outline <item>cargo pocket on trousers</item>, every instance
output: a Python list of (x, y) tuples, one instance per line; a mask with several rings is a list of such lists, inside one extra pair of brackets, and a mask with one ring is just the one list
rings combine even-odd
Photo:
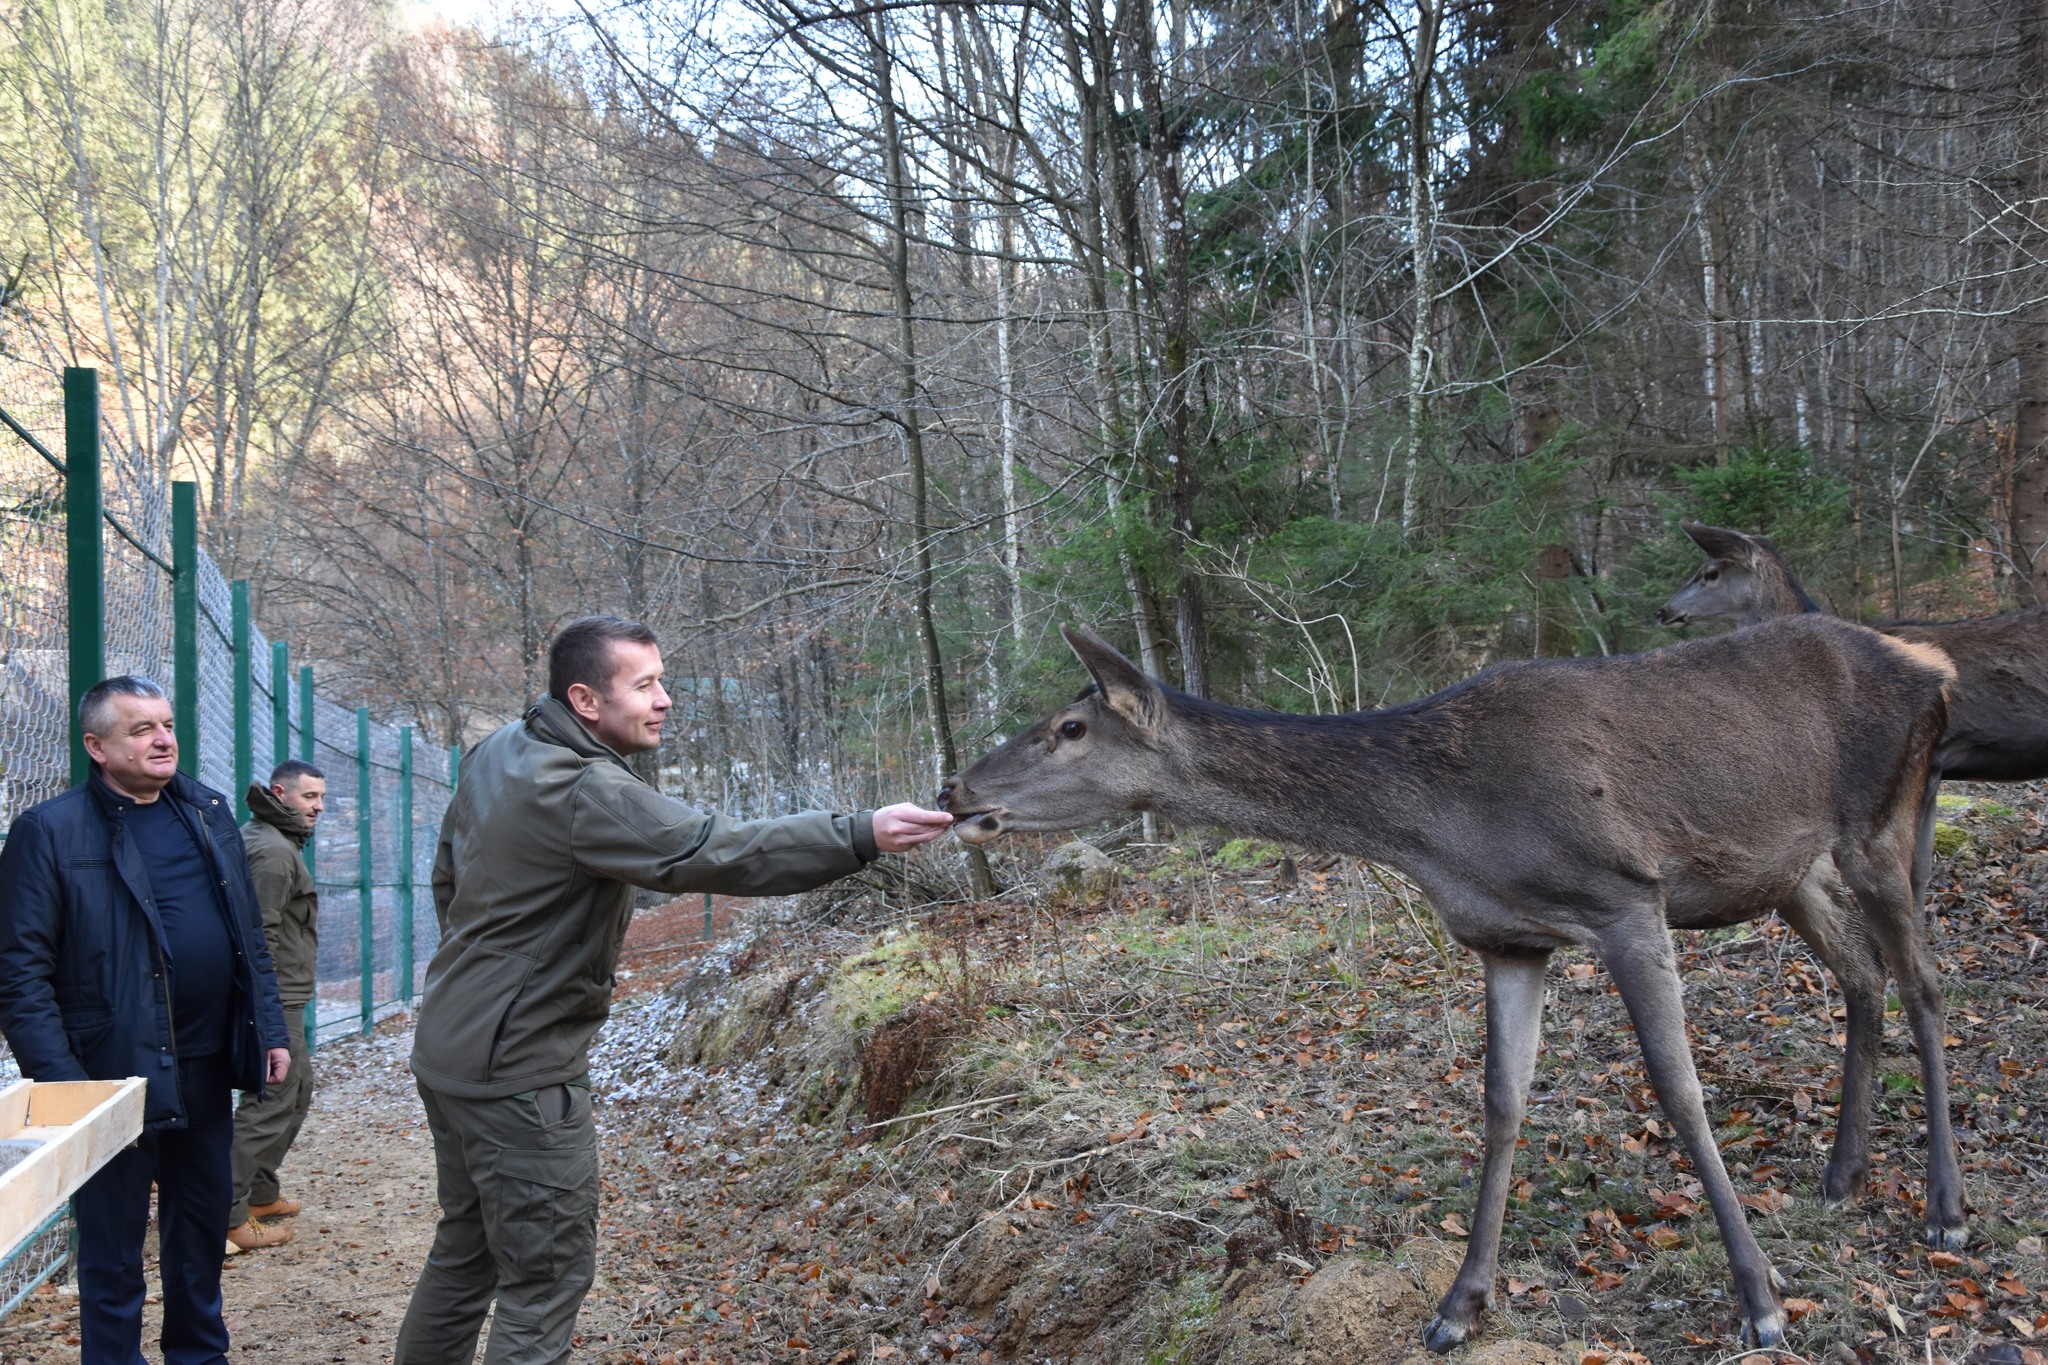
[(558, 1281), (573, 1268), (578, 1257), (593, 1257), (599, 1188), (596, 1151), (587, 1149), (500, 1149), (492, 1170), (499, 1195), (497, 1254), (520, 1279)]

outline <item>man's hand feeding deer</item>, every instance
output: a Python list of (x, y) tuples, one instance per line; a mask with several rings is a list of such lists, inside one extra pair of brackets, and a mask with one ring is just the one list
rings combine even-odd
[(1667, 927), (1731, 926), (1778, 907), (1835, 972), (1847, 1002), (1848, 1053), (1838, 1140), (1823, 1186), (1832, 1197), (1854, 1193), (1863, 1183), (1886, 967), (1897, 977), (1920, 1051), (1929, 1130), (1928, 1237), (1939, 1246), (1961, 1243), (1961, 1181), (1948, 1124), (1940, 991), (1923, 943), (1911, 871), (1915, 839), (1953, 671), (1941, 653), (1826, 618), (1803, 617), (1640, 656), (1508, 664), (1417, 702), (1366, 714), (1299, 716), (1243, 711), (1183, 696), (1147, 677), (1091, 631), (1066, 634), (1095, 686), (982, 759), (941, 792), (962, 839), (982, 843), (1008, 832), (1067, 830), (1133, 809), (1365, 857), (1397, 868), (1420, 885), (1454, 938), (1481, 956), (1486, 977), (1485, 1162), (1465, 1263), (1424, 1334), (1430, 1348), (1444, 1351), (1466, 1338), (1492, 1296), (1513, 1155), (1535, 1067), (1549, 954), (1569, 944), (1590, 948), (1609, 970), (1639, 1034), (1650, 1076), (1713, 1209), (1730, 1261), (1747, 1339), (1766, 1346), (1785, 1339), (1775, 1274), (1750, 1231), (1715, 1144), (1686, 1038), (1677, 962)]

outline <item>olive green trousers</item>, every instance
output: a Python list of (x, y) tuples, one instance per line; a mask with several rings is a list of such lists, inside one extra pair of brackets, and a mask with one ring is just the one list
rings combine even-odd
[(596, 1138), (588, 1085), (571, 1083), (497, 1099), (466, 1099), (419, 1086), (435, 1150), (441, 1220), (399, 1333), (394, 1365), (454, 1365), (473, 1361), (480, 1329), (495, 1300), (485, 1365), (550, 1365), (568, 1359), (578, 1310), (594, 1280), (599, 1184)]
[(229, 1227), (237, 1227), (248, 1221), (250, 1206), (273, 1203), (282, 1196), (277, 1172), (304, 1123), (315, 1091), (305, 1033), (305, 1011), (303, 1005), (285, 1007), (291, 1062), (285, 1081), (267, 1087), (260, 1101), (253, 1091), (244, 1092), (235, 1113), (232, 1153), (232, 1184), (235, 1200), (229, 1216)]

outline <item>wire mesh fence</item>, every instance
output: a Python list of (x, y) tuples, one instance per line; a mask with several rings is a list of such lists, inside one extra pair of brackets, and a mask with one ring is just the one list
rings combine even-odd
[(0, 1257), (0, 1318), (12, 1312), (37, 1288), (50, 1281), (75, 1263), (77, 1236), (71, 1206), (67, 1203)]
[(23, 432), (0, 432), (0, 830), (8, 827), (16, 813), (62, 789), (67, 779), (69, 733), (65, 619), (65, 482), (61, 466), (23, 436), (62, 431), (62, 398), (46, 372), (0, 356), (0, 405)]
[[(329, 801), (307, 852), (321, 897), (316, 991), (306, 1021), (312, 1041), (363, 1028), (412, 1000), (439, 936), (428, 892), (436, 835), (453, 788), (454, 754), (416, 744), (412, 728), (381, 723), (315, 693), (311, 666), (302, 667), (295, 690), (286, 647), (269, 641), (250, 618), (247, 583), (231, 583), (197, 543), (196, 490), (173, 485), (159, 459), (97, 410), (97, 382), (0, 353), (0, 785), (0, 841), (26, 809), (59, 794), (84, 774), (72, 720), (76, 696), (99, 677), (142, 673), (167, 686), (178, 721), (182, 768), (205, 785), (232, 795), (245, 819), (247, 783), (266, 779), (276, 763), (293, 756), (315, 763), (329, 778)], [(14, 1248), (0, 1248), (0, 1317), (73, 1260), (74, 1228), (67, 1206)], [(96, 470), (97, 510), (77, 521), (81, 488), (66, 477), (73, 468)], [(0, 1053), (0, 1077), (19, 1076), (12, 1057)]]
[[(143, 673), (166, 685), (179, 720), (181, 767), (209, 787), (234, 796), (245, 819), (244, 789), (288, 756), (312, 762), (329, 778), (329, 800), (308, 851), (321, 897), (318, 981), (309, 1032), (317, 1039), (364, 1027), (413, 999), (438, 938), (428, 890), (435, 839), (452, 789), (452, 755), (419, 742), (410, 727), (383, 723), (317, 694), (307, 665), (293, 679), (288, 650), (273, 644), (250, 618), (247, 584), (231, 583), (196, 540), (195, 494), (172, 483), (157, 456), (102, 413), (88, 419), (98, 435), (101, 506), (97, 556), (71, 523), (66, 472), (80, 445), (73, 375), (0, 354), (0, 753), (0, 840), (22, 811), (65, 790), (81, 774), (70, 720), (75, 695), (99, 676)], [(98, 609), (80, 618), (71, 599), (80, 555), (99, 562)], [(104, 641), (95, 677), (77, 680), (72, 648), (80, 619)]]

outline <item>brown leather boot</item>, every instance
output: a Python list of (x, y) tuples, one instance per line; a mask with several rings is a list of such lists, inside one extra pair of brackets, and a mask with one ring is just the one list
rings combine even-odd
[(268, 1203), (250, 1206), (249, 1213), (253, 1219), (274, 1219), (294, 1216), (302, 1212), (302, 1205), (298, 1202), (281, 1197)]
[(291, 1228), (264, 1224), (253, 1216), (246, 1222), (227, 1231), (227, 1242), (242, 1252), (278, 1246), (288, 1243), (293, 1239), (294, 1234)]

